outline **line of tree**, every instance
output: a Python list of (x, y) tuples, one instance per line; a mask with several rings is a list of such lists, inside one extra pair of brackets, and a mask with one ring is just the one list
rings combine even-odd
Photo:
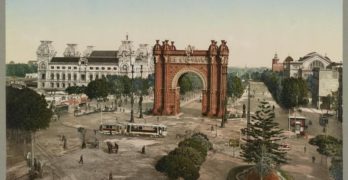
[(261, 81), (266, 85), (268, 89), (271, 93), (273, 97), (277, 102), (279, 104), (286, 108), (292, 108), (299, 105), (306, 105), (309, 103), (308, 96), (308, 87), (307, 83), (304, 79), (300, 78), (292, 78), (294, 77), (286, 78), (282, 78), (282, 73), (274, 72), (273, 72), (269, 70), (265, 70), (261, 75)]
[(37, 65), (26, 64), (22, 63), (18, 63), (16, 64), (12, 63), (10, 64), (6, 64), (6, 76), (24, 77), (26, 73), (37, 73)]

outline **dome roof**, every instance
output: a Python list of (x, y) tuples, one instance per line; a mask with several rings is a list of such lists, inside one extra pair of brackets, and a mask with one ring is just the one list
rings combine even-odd
[(124, 41), (122, 41), (122, 43), (119, 47), (118, 52), (119, 52), (118, 56), (122, 56), (122, 54), (124, 54), (128, 56), (129, 55), (132, 53), (133, 54), (135, 50), (134, 51), (134, 47), (132, 41), (126, 40)]
[(56, 52), (53, 46), (52, 45), (52, 41), (41, 41), (41, 43), (36, 52), (37, 55), (40, 56), (55, 56)]

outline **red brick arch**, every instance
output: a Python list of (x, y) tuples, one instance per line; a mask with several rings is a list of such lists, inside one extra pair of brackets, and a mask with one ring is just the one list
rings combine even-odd
[(229, 50), (224, 40), (221, 41), (221, 45), (218, 47), (216, 41), (212, 40), (208, 50), (195, 50), (190, 46), (184, 50), (176, 50), (174, 43), (168, 44), (168, 40), (164, 41), (162, 45), (159, 44), (159, 39), (154, 47), (153, 51), (155, 66), (155, 82), (153, 114), (156, 115), (174, 115), (180, 113), (180, 90), (177, 86), (178, 81), (181, 76), (186, 73), (191, 72), (197, 75), (201, 78), (203, 84), (202, 97), (202, 115), (222, 117), (225, 109), (223, 104), (226, 96), (226, 86), (227, 70)]

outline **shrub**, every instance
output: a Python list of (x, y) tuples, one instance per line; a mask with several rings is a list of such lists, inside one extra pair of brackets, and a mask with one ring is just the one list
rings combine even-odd
[(195, 180), (199, 178), (199, 170), (189, 158), (183, 156), (177, 155), (169, 155), (171, 156), (167, 156), (167, 163), (166, 172), (169, 178), (177, 179), (177, 178), (181, 177), (185, 179), (186, 180)]
[(184, 147), (182, 146), (191, 147), (199, 151), (203, 156), (204, 157), (208, 156), (207, 155), (207, 152), (209, 148), (205, 143), (197, 138), (189, 138), (184, 140), (179, 143), (179, 147)]
[(173, 155), (185, 157), (190, 159), (194, 164), (197, 168), (204, 162), (205, 158), (200, 152), (195, 149), (191, 147), (188, 147), (184, 146), (182, 147), (176, 148), (175, 150), (170, 152), (169, 155), (169, 156)]
[(162, 172), (166, 172), (167, 164), (168, 160), (167, 162), (167, 156), (163, 156), (159, 161), (158, 160), (155, 166), (156, 170)]
[(208, 141), (209, 141), (209, 138), (207, 137), (208, 136), (200, 132), (196, 133), (195, 133), (190, 137), (201, 136), (202, 137)]
[(202, 136), (196, 135), (198, 136), (193, 136), (190, 138), (195, 139), (199, 141), (203, 144), (203, 146), (207, 148), (207, 150), (212, 150), (212, 146), (213, 146), (211, 142), (207, 140)]

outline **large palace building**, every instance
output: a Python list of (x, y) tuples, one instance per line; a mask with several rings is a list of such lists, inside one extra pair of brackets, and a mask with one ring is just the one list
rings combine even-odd
[[(88, 83), (96, 79), (102, 78), (108, 75), (126, 75), (131, 77), (131, 66), (134, 65), (134, 77), (138, 77), (147, 78), (149, 74), (153, 74), (153, 67), (152, 48), (146, 44), (140, 44), (136, 50), (133, 46), (132, 41), (128, 41), (128, 35), (117, 50), (93, 50), (93, 46), (88, 46), (87, 48), (82, 54), (77, 51), (77, 44), (68, 44), (64, 52), (62, 57), (56, 57), (56, 51), (55, 51), (51, 41), (41, 41), (41, 43), (37, 50), (38, 76), (38, 89), (49, 90), (55, 89), (58, 90), (63, 90), (70, 86), (77, 86), (88, 85)], [(142, 74), (141, 71), (141, 66), (142, 68)]]

